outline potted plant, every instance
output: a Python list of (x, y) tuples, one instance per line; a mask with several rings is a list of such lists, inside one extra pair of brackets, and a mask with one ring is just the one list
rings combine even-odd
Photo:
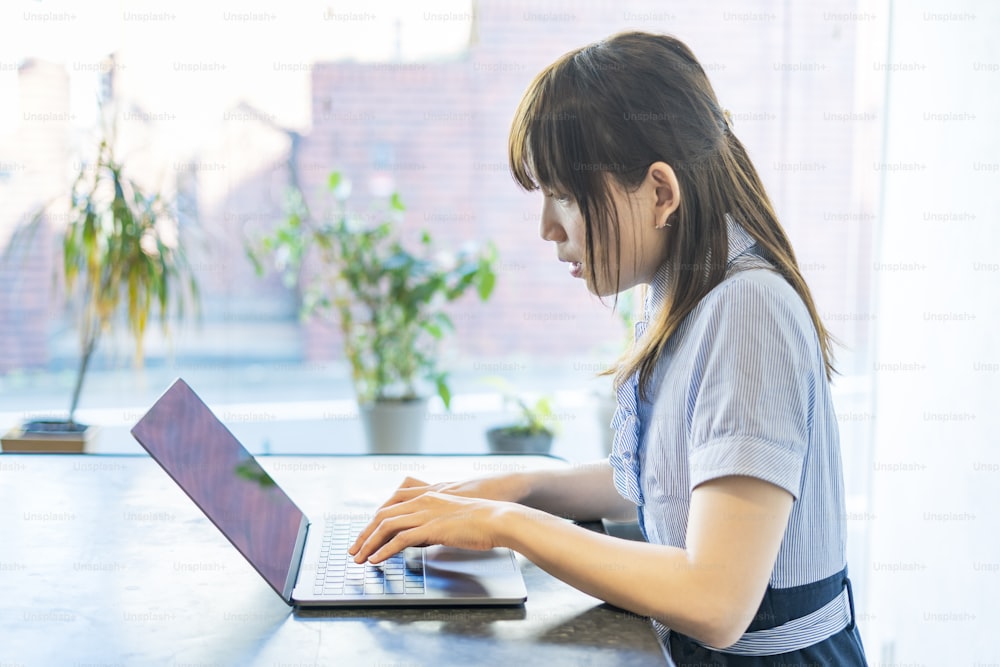
[(313, 217), (300, 192), (294, 188), (289, 193), (287, 218), (248, 250), (260, 276), (265, 272), (264, 264), (269, 258), (290, 287), (297, 286), (302, 295), (302, 315), (323, 314), (337, 321), (370, 451), (380, 453), (418, 451), (431, 386), (448, 409), (451, 397), (446, 374), (439, 366), (439, 344), (454, 327), (445, 310), (447, 304), (473, 289), (482, 301), (488, 300), (495, 282), (496, 251), (492, 244), (464, 248), (451, 254), (436, 250), (429, 232), (421, 231), (415, 249), (405, 245), (399, 227), (405, 207), (397, 193), (377, 202), (372, 215), (360, 216), (348, 210), (349, 182), (335, 171), (327, 180), (332, 199), (332, 213), (320, 218)]
[[(101, 339), (123, 320), (135, 343), (134, 364), (141, 365), (143, 358), (143, 341), (151, 313), (155, 309), (166, 332), (169, 307), (173, 302), (179, 316), (183, 315), (185, 290), (197, 305), (198, 289), (177, 233), (177, 219), (164, 196), (146, 191), (128, 176), (113, 151), (113, 132), (103, 133), (93, 162), (82, 161), (69, 192), (69, 208), (66, 225), (59, 235), (66, 302), (74, 316), (79, 334), (80, 356), (67, 418), (27, 421), (1, 438), (4, 451), (84, 451), (97, 428), (77, 422), (75, 417), (88, 367)], [(7, 249), (8, 258), (17, 248), (33, 241), (40, 225), (44, 224), (51, 204), (40, 209), (18, 233)]]
[(487, 430), (486, 436), (490, 452), (494, 454), (549, 454), (557, 428), (556, 417), (552, 409), (552, 402), (549, 396), (543, 395), (531, 400), (513, 390), (512, 386), (502, 379), (494, 378), (489, 382), (501, 390), (505, 405), (514, 405), (518, 415), (517, 420), (513, 423), (493, 427)]

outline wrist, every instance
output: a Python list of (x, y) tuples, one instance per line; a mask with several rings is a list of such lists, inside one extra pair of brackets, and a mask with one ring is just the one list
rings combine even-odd
[(525, 508), (521, 505), (510, 502), (501, 502), (496, 505), (496, 513), (492, 522), (494, 529), (494, 541), (496, 545), (513, 549), (517, 551), (516, 545), (519, 528), (519, 511)]
[(493, 520), (495, 541), (498, 546), (506, 547), (523, 554), (525, 553), (526, 545), (531, 543), (537, 528), (541, 523), (547, 520), (558, 520), (558, 518), (539, 510), (516, 503), (504, 502), (497, 505), (497, 514)]

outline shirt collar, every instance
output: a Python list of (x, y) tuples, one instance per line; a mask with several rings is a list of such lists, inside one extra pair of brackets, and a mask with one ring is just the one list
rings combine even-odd
[[(727, 266), (735, 259), (749, 250), (756, 244), (755, 240), (728, 212), (725, 216), (728, 243)], [(671, 268), (669, 262), (665, 262), (655, 273), (647, 292), (644, 312), (646, 317), (660, 307), (665, 300), (670, 279)]]

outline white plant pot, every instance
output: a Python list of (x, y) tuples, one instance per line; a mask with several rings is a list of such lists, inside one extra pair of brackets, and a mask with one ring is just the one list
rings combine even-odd
[(427, 410), (427, 398), (407, 400), (387, 400), (359, 405), (359, 411), (366, 438), (368, 452), (375, 454), (412, 454), (420, 451)]

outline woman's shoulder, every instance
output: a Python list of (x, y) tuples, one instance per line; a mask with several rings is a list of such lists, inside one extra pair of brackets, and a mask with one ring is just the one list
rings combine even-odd
[(805, 304), (792, 285), (765, 259), (754, 256), (731, 268), (724, 279), (707, 294), (697, 308), (697, 319), (737, 318), (749, 325), (777, 325), (805, 332), (813, 328), (811, 317)]
[(759, 256), (740, 257), (729, 266), (723, 280), (708, 292), (703, 301), (708, 302), (729, 301), (764, 296), (782, 299), (790, 298), (802, 302), (800, 298), (792, 286), (770, 262)]

